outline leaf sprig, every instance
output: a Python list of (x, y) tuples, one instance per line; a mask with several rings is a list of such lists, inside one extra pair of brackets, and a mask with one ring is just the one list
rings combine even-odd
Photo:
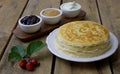
[(11, 51), (8, 56), (8, 61), (18, 61), (22, 59), (26, 56), (29, 56), (30, 58), (31, 55), (39, 50), (40, 50), (45, 46), (47, 45), (41, 41), (37, 40), (35, 41), (33, 41), (28, 45), (26, 51), (24, 47), (25, 46), (20, 45), (14, 46), (11, 48)]

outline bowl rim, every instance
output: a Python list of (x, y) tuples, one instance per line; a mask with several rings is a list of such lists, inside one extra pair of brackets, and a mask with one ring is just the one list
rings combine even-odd
[(61, 11), (62, 10), (71, 12), (69, 11), (76, 11), (81, 9), (81, 5), (80, 4), (76, 2), (76, 4), (80, 7), (78, 9), (72, 10), (68, 10), (64, 9), (64, 5), (68, 3), (69, 3), (71, 2), (67, 2), (60, 5), (60, 7)]
[[(46, 8), (44, 9), (40, 12), (40, 16), (46, 18), (53, 18), (60, 17), (62, 14), (63, 13), (60, 9), (56, 8)], [(46, 10), (52, 10), (50, 9), (56, 10), (60, 12), (58, 15), (54, 16), (49, 16), (43, 15), (43, 12)]]
[(37, 16), (40, 20), (40, 21), (34, 24), (26, 25), (22, 23), (21, 22), (22, 19), (27, 16), (32, 16), (30, 15), (24, 15), (26, 16), (22, 16), (18, 21), (19, 25), (27, 27), (28, 27), (32, 26), (30, 27), (38, 25), (42, 22), (42, 18), (40, 16), (36, 15), (34, 16)]

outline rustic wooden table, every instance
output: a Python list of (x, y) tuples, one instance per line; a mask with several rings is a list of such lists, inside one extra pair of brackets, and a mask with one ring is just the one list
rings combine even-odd
[[(17, 26), (18, 24), (17, 22), (20, 17), (24, 15), (36, 14), (39, 15), (39, 13), (42, 9), (50, 7), (54, 7), (59, 8), (60, 4), (64, 2), (73, 1), (75, 1), (81, 4), (82, 5), (82, 9), (87, 12), (87, 14), (85, 20), (89, 20), (98, 22), (104, 25), (105, 26), (112, 32), (116, 35), (119, 41), (120, 41), (120, 9), (119, 11), (120, 5), (120, 0), (78, 0), (0, 0), (0, 74), (120, 74), (120, 51), (119, 47), (115, 54), (108, 58), (97, 62), (85, 63), (79, 63), (67, 61), (59, 58), (53, 55), (48, 51), (47, 47), (44, 48), (33, 56), (34, 57), (38, 59), (41, 64), (35, 71), (27, 71), (20, 68), (19, 67), (17, 62), (11, 63), (12, 62), (8, 62), (8, 58), (7, 57), (11, 47), (15, 45), (25, 45), (25, 46), (30, 42), (25, 43), (16, 38), (12, 32)], [(44, 36), (38, 39), (45, 41), (46, 37), (47, 36)]]

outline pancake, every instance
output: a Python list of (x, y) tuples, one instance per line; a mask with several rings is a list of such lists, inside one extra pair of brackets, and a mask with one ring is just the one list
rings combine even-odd
[(94, 57), (104, 53), (110, 48), (111, 44), (109, 35), (109, 31), (103, 26), (98, 23), (90, 21), (73, 21), (75, 22), (70, 22), (63, 25), (64, 26), (59, 27), (55, 38), (55, 45), (58, 50), (66, 54), (77, 57)]

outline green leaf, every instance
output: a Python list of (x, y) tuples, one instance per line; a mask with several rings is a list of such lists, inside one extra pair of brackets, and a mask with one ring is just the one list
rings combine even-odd
[(13, 46), (11, 50), (11, 52), (17, 53), (18, 54), (22, 57), (24, 57), (26, 55), (26, 51), (25, 51), (23, 46), (21, 45), (17, 45), (19, 46)]
[(33, 41), (28, 45), (27, 50), (27, 54), (30, 56), (35, 52), (43, 48), (46, 44), (41, 41)]
[(22, 58), (18, 53), (12, 52), (10, 53), (9, 53), (8, 57), (8, 61), (18, 61), (22, 59)]

